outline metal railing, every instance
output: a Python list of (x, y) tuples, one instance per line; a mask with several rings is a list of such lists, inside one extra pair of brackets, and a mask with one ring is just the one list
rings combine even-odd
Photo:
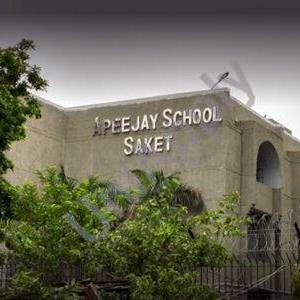
[[(266, 252), (260, 255), (254, 255), (251, 253), (240, 254), (238, 258), (234, 259), (221, 268), (203, 267), (199, 267), (198, 272), (198, 284), (205, 285), (215, 289), (219, 293), (221, 297), (228, 299), (242, 299), (242, 296), (257, 295), (265, 297), (274, 295), (282, 297), (292, 295), (292, 288), (291, 283), (293, 271), (297, 262), (297, 256), (291, 252), (281, 253)], [(98, 282), (114, 281), (108, 274), (100, 273), (96, 274), (93, 278), (88, 277), (84, 265), (71, 266), (62, 264), (59, 273), (61, 278), (56, 278), (57, 281), (64, 282), (69, 282), (73, 279), (77, 281), (82, 281), (88, 278), (93, 281)], [(0, 276), (1, 288), (4, 289), (8, 286), (10, 278), (16, 273), (17, 267), (14, 262), (0, 267)], [(44, 278), (47, 282), (51, 278), (45, 274)]]
[(220, 268), (201, 267), (199, 270), (199, 284), (206, 285), (212, 287), (223, 297), (227, 299), (234, 299), (241, 298), (241, 296), (251, 295), (264, 297), (279, 296), (283, 297), (292, 295), (292, 287), (291, 283), (293, 271), (296, 265), (297, 260), (296, 255), (290, 252), (277, 254), (270, 252), (256, 256), (250, 253), (243, 254), (237, 259), (235, 259), (225, 266)]

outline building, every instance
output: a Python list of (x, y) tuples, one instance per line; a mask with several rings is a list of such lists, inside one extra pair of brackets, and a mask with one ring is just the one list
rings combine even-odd
[[(189, 185), (196, 187), (201, 191), (206, 207), (210, 208), (215, 207), (224, 194), (234, 191), (239, 191), (241, 195), (241, 204), (240, 209), (242, 214), (288, 215), (291, 210), (297, 209), (300, 202), (300, 141), (292, 136), (291, 131), (274, 121), (260, 116), (248, 107), (232, 97), (228, 88), (205, 91), (171, 95), (112, 103), (86, 106), (65, 109), (43, 100), (42, 119), (29, 121), (27, 125), (27, 139), (14, 144), (9, 154), (15, 163), (15, 170), (6, 176), (13, 182), (19, 183), (29, 180), (35, 180), (34, 172), (50, 165), (63, 165), (68, 176), (82, 179), (94, 174), (99, 174), (123, 186), (136, 183), (129, 170), (137, 168), (149, 170), (162, 169), (167, 172), (180, 172), (182, 180)], [(286, 228), (286, 240), (295, 235), (291, 228)], [(260, 226), (256, 224), (251, 230)], [(251, 249), (251, 240), (248, 245)]]

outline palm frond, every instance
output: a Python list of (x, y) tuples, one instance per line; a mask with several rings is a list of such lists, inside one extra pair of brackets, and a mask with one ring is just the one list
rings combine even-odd
[(143, 171), (143, 170), (136, 169), (131, 172), (136, 176), (139, 181), (140, 185), (140, 190), (139, 196), (142, 202), (157, 195), (162, 191), (164, 187), (167, 187), (173, 191), (174, 196), (171, 202), (172, 205), (176, 205), (181, 204), (196, 212), (202, 211), (204, 206), (200, 192), (196, 190), (191, 187), (185, 185), (180, 182), (179, 173), (173, 173), (169, 175), (165, 175), (162, 170), (158, 170), (150, 172)]
[(94, 176), (88, 178), (88, 180), (91, 193), (100, 188), (101, 189), (106, 193), (112, 197), (119, 195), (123, 193), (123, 191), (113, 183), (112, 182), (108, 180), (100, 179), (98, 177)]
[(195, 189), (191, 187), (184, 185), (185, 184), (180, 184), (176, 189), (174, 193), (174, 204), (179, 204), (183, 205), (187, 207), (192, 211), (197, 213), (202, 211), (204, 207), (204, 205), (201, 193)]
[(150, 174), (149, 175), (146, 171), (139, 169), (133, 169), (135, 170), (131, 170), (131, 173), (135, 175), (139, 181), (142, 186), (146, 188), (149, 188), (151, 186), (152, 182)]
[(111, 206), (117, 206), (123, 209), (124, 209), (130, 204), (131, 200), (131, 196), (129, 192), (121, 189), (116, 185), (110, 181), (109, 180), (101, 179), (97, 176), (93, 176), (88, 178), (89, 191), (94, 192), (98, 189), (102, 190), (101, 191), (99, 195), (102, 201)]
[(61, 164), (60, 167), (60, 169), (58, 173), (58, 176), (61, 182), (62, 183), (66, 184), (69, 190), (74, 190), (77, 185), (78, 185), (78, 181), (75, 179), (66, 175), (65, 172), (64, 168)]

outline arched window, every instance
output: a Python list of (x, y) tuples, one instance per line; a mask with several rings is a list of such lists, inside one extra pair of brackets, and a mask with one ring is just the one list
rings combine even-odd
[(279, 158), (275, 148), (270, 142), (266, 141), (261, 144), (258, 151), (257, 159), (256, 180), (273, 188), (277, 188), (277, 189), (281, 187), (280, 164)]

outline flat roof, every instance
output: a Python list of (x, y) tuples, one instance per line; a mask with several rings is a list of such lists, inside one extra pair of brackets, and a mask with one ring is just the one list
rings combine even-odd
[(293, 136), (290, 130), (281, 124), (268, 119), (264, 117), (257, 112), (256, 111), (239, 100), (230, 95), (230, 88), (216, 88), (214, 89), (202, 90), (178, 93), (169, 94), (147, 97), (136, 98), (125, 100), (116, 101), (108, 102), (102, 102), (97, 104), (83, 105), (71, 107), (64, 107), (43, 98), (36, 96), (40, 102), (44, 103), (57, 108), (59, 110), (67, 112), (78, 111), (84, 111), (95, 108), (119, 106), (144, 103), (156, 101), (177, 99), (198, 96), (213, 94), (217, 94), (223, 92), (228, 92), (230, 99), (250, 112), (267, 124), (272, 125), (272, 127), (282, 127), (287, 135), (295, 141), (300, 144), (300, 140)]
[(199, 91), (195, 91), (179, 93), (168, 94), (148, 97), (135, 98), (126, 100), (113, 101), (109, 102), (103, 102), (95, 104), (75, 106), (71, 107), (64, 107), (54, 103), (50, 101), (37, 96), (38, 100), (42, 102), (55, 107), (61, 110), (68, 111), (75, 111), (86, 110), (94, 108), (105, 107), (124, 105), (133, 104), (145, 103), (155, 101), (165, 100), (169, 100), (188, 97), (205, 95), (212, 94), (217, 94), (221, 92), (226, 92), (230, 93), (230, 88), (217, 88), (215, 89), (203, 90)]

